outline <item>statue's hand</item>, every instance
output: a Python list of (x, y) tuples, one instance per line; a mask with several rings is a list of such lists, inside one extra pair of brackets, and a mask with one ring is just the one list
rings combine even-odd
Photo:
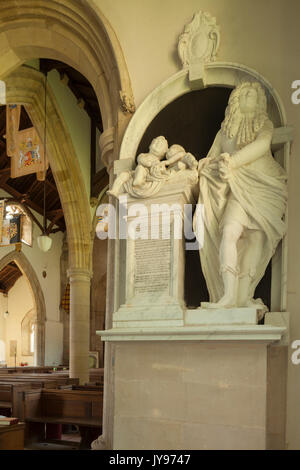
[(199, 175), (203, 169), (206, 165), (207, 164), (207, 160), (206, 158), (202, 158), (198, 163), (198, 169)]
[(229, 153), (222, 153), (220, 156), (219, 164), (218, 166), (220, 178), (224, 180), (228, 180), (231, 174), (231, 167), (232, 169), (231, 161), (231, 157)]
[(223, 153), (221, 153), (220, 156), (220, 161), (223, 161), (226, 162), (229, 166), (230, 164), (231, 157), (229, 153), (225, 152)]
[(218, 168), (218, 164), (213, 159), (205, 157), (200, 160), (198, 164), (198, 173), (201, 174), (201, 173), (205, 168), (212, 169), (215, 167), (216, 169)]

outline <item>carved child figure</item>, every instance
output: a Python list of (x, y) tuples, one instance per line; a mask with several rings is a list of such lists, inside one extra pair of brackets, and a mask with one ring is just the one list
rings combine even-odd
[(177, 144), (173, 144), (169, 149), (166, 154), (166, 162), (163, 162), (170, 170), (173, 169), (177, 171), (188, 169), (197, 169), (198, 163), (195, 157), (190, 153), (186, 153), (185, 149), (181, 146)]
[(138, 155), (137, 160), (137, 165), (134, 171), (126, 171), (121, 173), (116, 179), (111, 190), (107, 193), (115, 197), (118, 197), (124, 183), (128, 181), (131, 177), (133, 179), (132, 183), (133, 187), (141, 187), (146, 181), (150, 171), (158, 165), (160, 166), (159, 171), (164, 173), (165, 169), (163, 165), (161, 165), (161, 161), (164, 157), (168, 149), (168, 143), (164, 136), (160, 136), (153, 139), (149, 147), (149, 153), (142, 153)]

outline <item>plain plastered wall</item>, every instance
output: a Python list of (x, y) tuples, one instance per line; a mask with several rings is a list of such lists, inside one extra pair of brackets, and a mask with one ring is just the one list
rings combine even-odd
[(7, 306), (9, 315), (5, 320), (5, 331), (6, 357), (7, 365), (11, 367), (15, 366), (15, 357), (10, 355), (10, 341), (17, 341), (17, 346), (16, 365), (19, 366), (21, 362), (26, 362), (30, 365), (33, 365), (33, 356), (22, 356), (21, 323), (25, 315), (31, 310), (35, 308), (35, 303), (27, 280), (23, 274), (16, 282), (13, 287), (9, 291), (7, 301)]
[[(294, 105), (291, 100), (292, 89), (291, 85), (294, 80), (300, 79), (299, 59), (300, 55), (299, 26), (300, 4), (299, 0), (187, 0), (183, 2), (176, 0), (113, 0), (94, 0), (112, 26), (120, 42), (128, 68), (136, 105), (140, 104), (153, 89), (179, 70), (180, 66), (177, 53), (178, 38), (186, 24), (190, 22), (194, 13), (200, 10), (208, 11), (216, 17), (221, 31), (221, 40), (217, 60), (240, 63), (252, 68), (265, 77), (277, 91), (283, 103), (287, 116), (287, 124), (295, 127), (290, 163), (289, 186), (289, 212), (288, 241), (289, 260), (288, 269), (288, 310), (291, 314), (291, 332), (290, 345), (294, 339), (300, 339), (300, 316), (299, 312), (300, 296), (300, 249), (299, 245), (300, 221), (298, 208), (300, 195), (299, 185), (300, 171), (300, 147), (298, 130), (300, 126), (300, 105)], [(287, 448), (300, 449), (300, 407), (298, 403), (298, 391), (300, 387), (300, 367), (291, 363), (289, 354), (288, 402), (287, 435)]]

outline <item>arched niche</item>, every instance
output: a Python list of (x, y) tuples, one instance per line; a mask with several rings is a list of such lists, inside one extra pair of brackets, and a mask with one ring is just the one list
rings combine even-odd
[[(243, 81), (259, 81), (267, 94), (268, 112), (275, 128), (286, 126), (286, 115), (280, 98), (274, 88), (264, 77), (254, 70), (241, 64), (217, 62), (205, 65), (203, 75), (199, 81), (193, 83), (189, 81), (189, 72), (186, 68), (175, 74), (150, 93), (137, 110), (127, 128), (120, 148), (120, 160), (124, 160), (122, 167), (132, 168), (135, 164), (135, 158), (139, 151), (147, 151), (143, 146), (143, 139), (152, 123), (159, 114), (166, 110), (167, 106), (184, 96), (194, 91), (205, 90), (209, 88), (221, 88), (230, 90)], [(286, 284), (285, 280), (287, 269), (287, 237), (285, 237), (278, 247), (272, 261), (272, 274), (271, 281), (270, 306), (272, 311), (280, 311), (286, 309)], [(275, 158), (288, 170), (289, 143), (272, 148)], [(118, 305), (118, 291), (115, 298)]]
[(43, 292), (36, 274), (31, 264), (27, 258), (22, 252), (13, 251), (4, 256), (0, 261), (0, 272), (8, 263), (15, 262), (21, 271), (27, 281), (35, 302), (36, 316), (36, 355), (37, 365), (41, 366), (44, 365), (45, 359), (45, 333), (46, 311), (46, 307)]
[(33, 308), (28, 311), (24, 316), (21, 323), (21, 352), (22, 356), (34, 356), (34, 352), (32, 350), (31, 345), (32, 347), (31, 341), (32, 327), (35, 327), (36, 321), (37, 321), (35, 308)]

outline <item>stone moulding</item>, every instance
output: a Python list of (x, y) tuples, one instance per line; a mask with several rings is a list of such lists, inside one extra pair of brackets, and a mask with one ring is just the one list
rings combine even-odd
[(265, 325), (249, 325), (245, 326), (235, 325), (209, 325), (211, 326), (187, 327), (179, 327), (143, 328), (115, 328), (110, 330), (96, 331), (97, 335), (101, 336), (102, 341), (109, 342), (140, 341), (232, 341), (244, 341), (266, 343), (272, 343), (280, 340), (286, 331), (285, 327)]
[[(193, 91), (188, 78), (189, 72), (185, 68), (170, 77), (151, 92), (139, 106), (133, 116), (125, 132), (120, 149), (119, 159), (122, 160), (126, 159), (134, 161), (139, 143), (145, 131), (154, 118), (158, 115), (160, 111), (173, 101), (187, 93)], [(287, 122), (283, 105), (279, 96), (276, 91), (268, 81), (256, 71), (244, 65), (230, 62), (215, 62), (204, 65), (204, 71), (205, 77), (204, 88), (216, 86), (222, 86), (232, 88), (239, 84), (243, 80), (251, 81), (256, 80), (260, 82), (266, 90), (269, 100), (269, 105), (272, 111), (271, 116), (274, 121), (275, 126), (286, 126)]]

